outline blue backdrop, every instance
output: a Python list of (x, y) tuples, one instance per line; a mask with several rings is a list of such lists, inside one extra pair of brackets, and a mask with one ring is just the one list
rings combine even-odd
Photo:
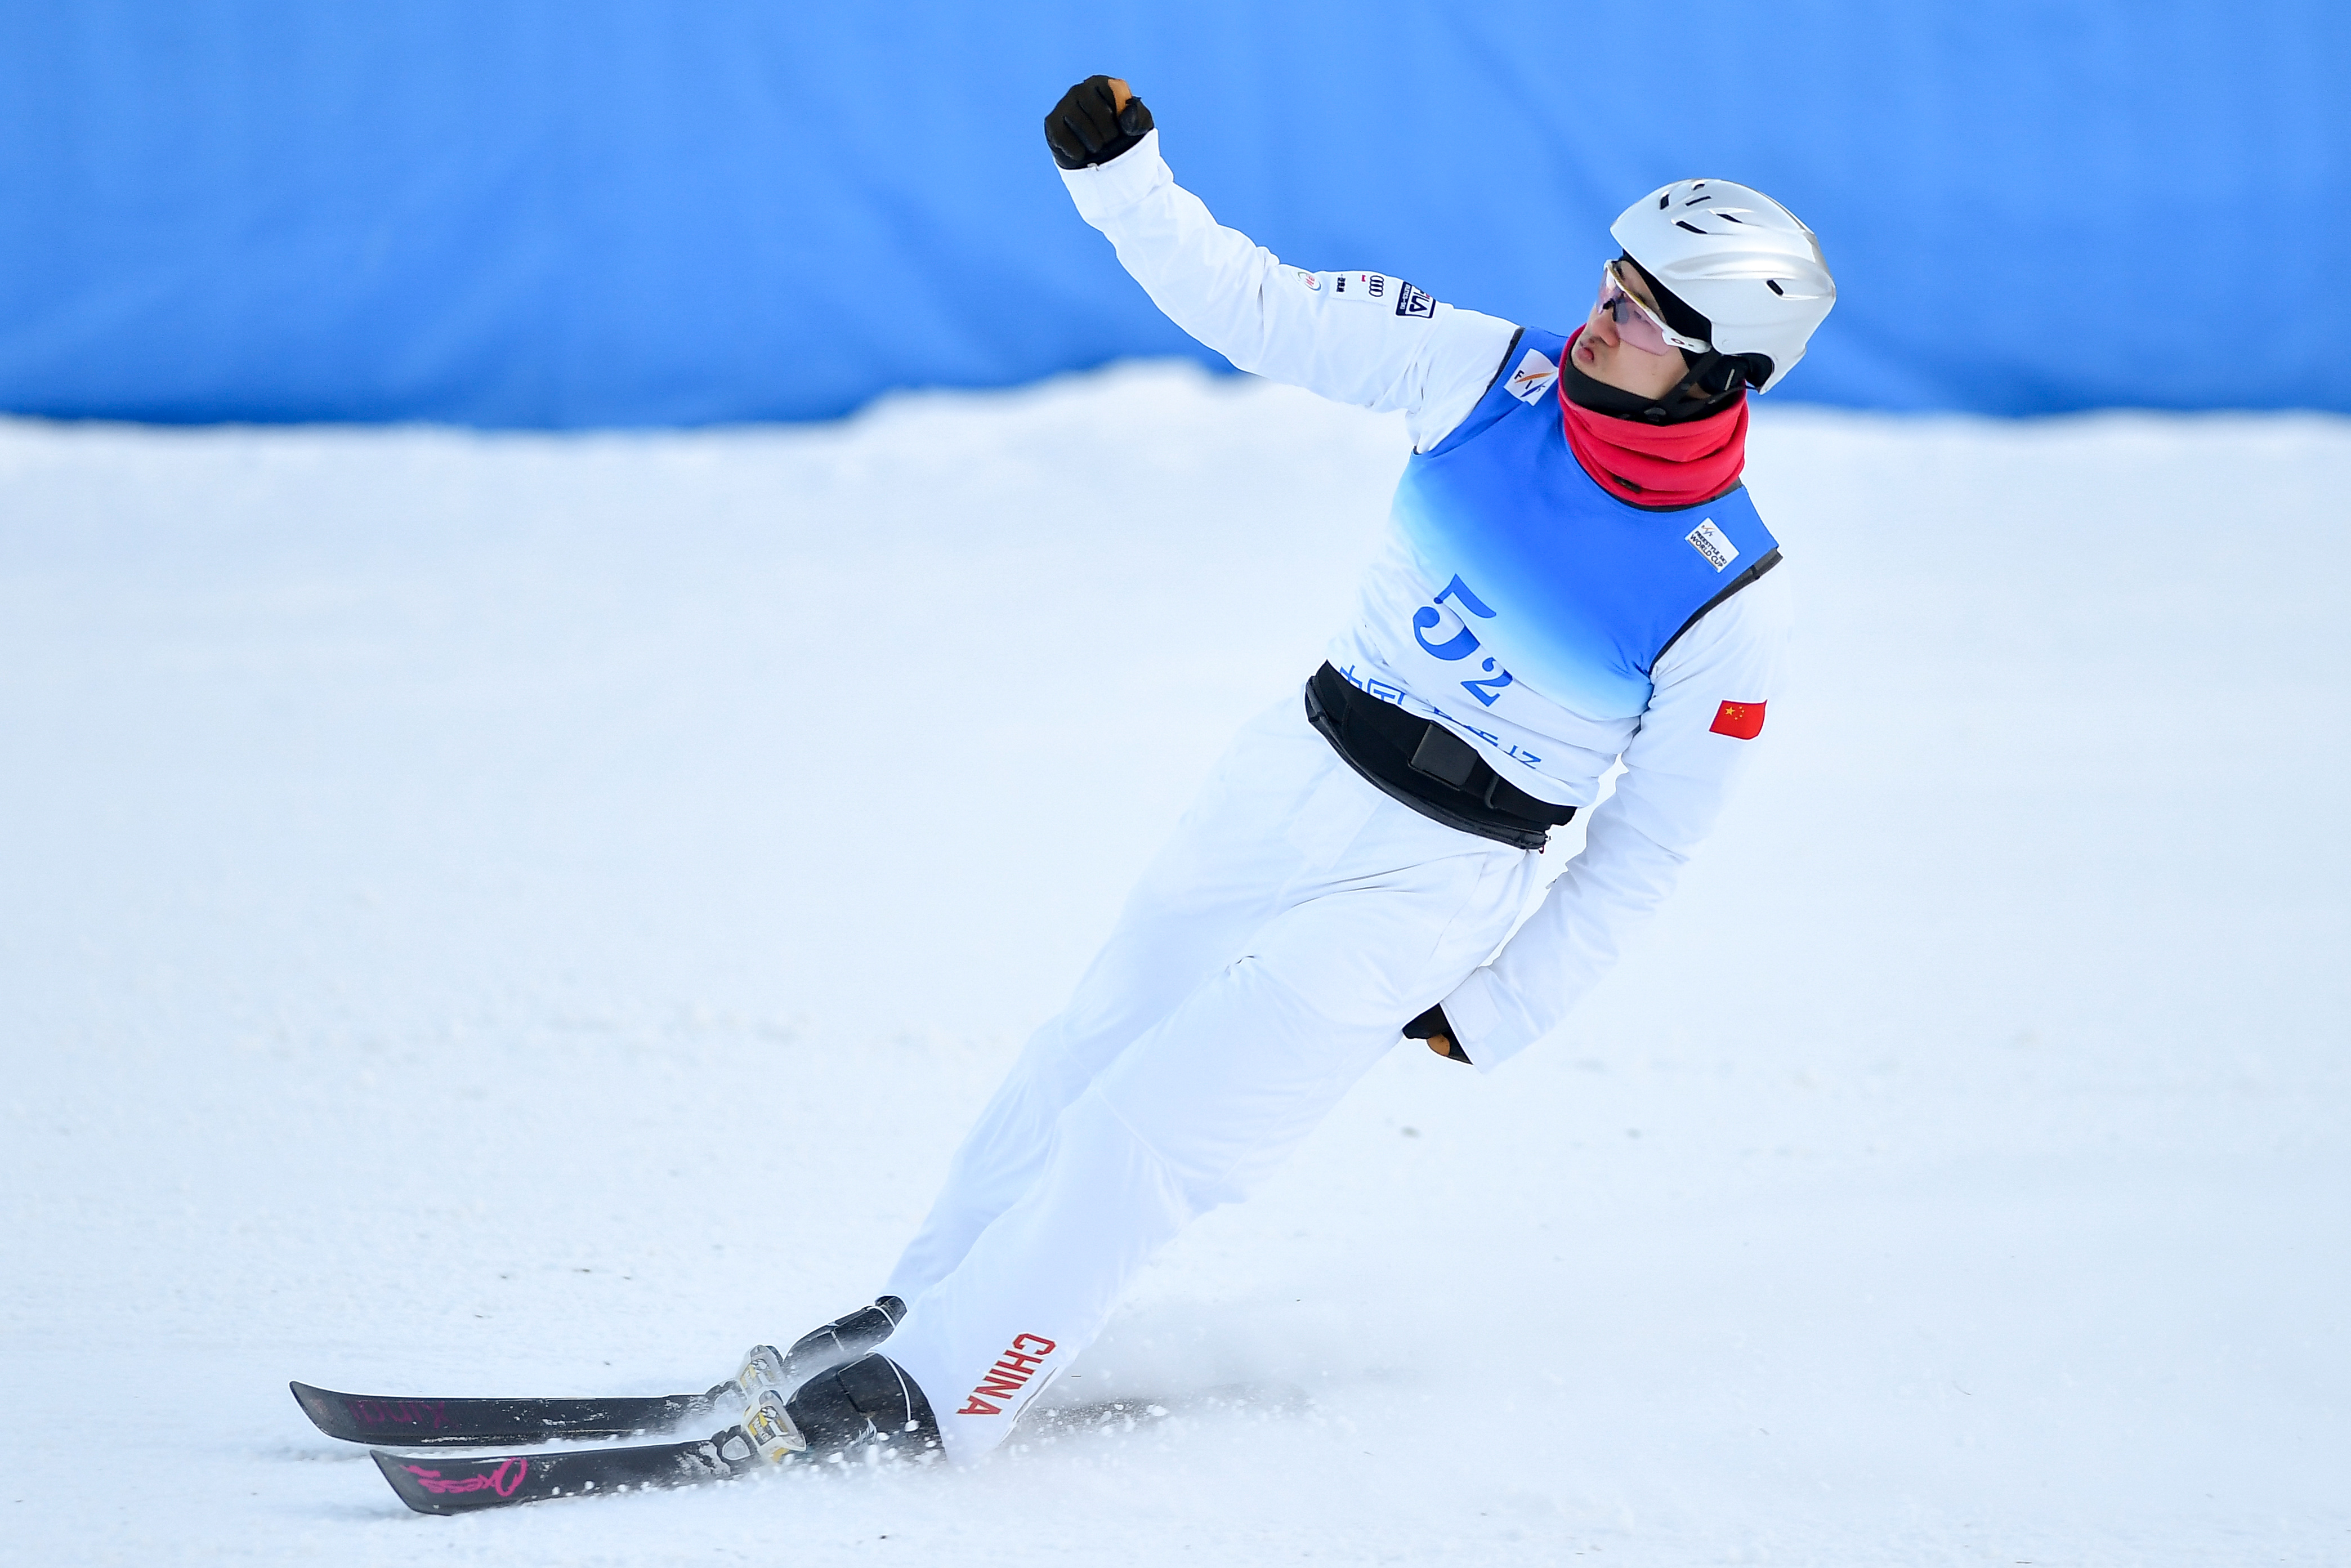
[(1771, 190), (1821, 233), (1843, 300), (1783, 395), (1853, 405), (2027, 413), (2103, 405), (2351, 408), (2351, 5), (2336, 0), (2188, 5), (2155, 0), (1684, 0), (1667, 8), (1550, 1), (1441, 7), (917, 0), (866, 8), (703, 0), (474, 0), (350, 6), (307, 0), (7, 0), (0, 5), (0, 407), (23, 413), (168, 421), (423, 419), (533, 427), (831, 416), (893, 385), (1007, 383), (1126, 355), (1198, 351), (1163, 321), (1071, 209), (1040, 142), (1040, 118), (1066, 83), (1098, 68), (1131, 77), (1155, 110), (1174, 166), (1221, 216), (1300, 265), (1399, 272), (1445, 299), (1553, 326), (1581, 318), (1617, 209), (1669, 177), (1721, 174)]

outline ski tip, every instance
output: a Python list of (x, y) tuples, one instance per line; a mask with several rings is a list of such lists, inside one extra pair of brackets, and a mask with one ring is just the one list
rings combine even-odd
[(289, 1381), (289, 1389), (306, 1416), (325, 1434), (340, 1437), (347, 1435), (340, 1428), (346, 1425), (338, 1403), (345, 1397), (329, 1391), (298, 1381)]
[(413, 1511), (426, 1513), (440, 1511), (428, 1502), (414, 1483), (413, 1478), (404, 1473), (401, 1467), (402, 1461), (381, 1450), (370, 1449), (369, 1455), (400, 1500)]
[[(399, 1499), (413, 1511), (428, 1514), (444, 1514), (457, 1511), (442, 1495), (427, 1491), (423, 1485), (424, 1467), (417, 1465), (414, 1461), (377, 1449), (370, 1449), (370, 1456)], [(434, 1469), (434, 1479), (439, 1479), (438, 1467), (429, 1467)]]
[(343, 1441), (371, 1444), (386, 1442), (434, 1446), (460, 1442), (485, 1443), (535, 1440), (531, 1433), (512, 1434), (505, 1430), (465, 1431), (446, 1429), (449, 1400), (362, 1396), (331, 1390), (294, 1381), (288, 1386), (304, 1413), (323, 1434)]

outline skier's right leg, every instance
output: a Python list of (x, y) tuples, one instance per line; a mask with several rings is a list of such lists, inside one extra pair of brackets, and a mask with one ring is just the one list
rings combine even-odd
[(1400, 1043), (1398, 1021), (1453, 990), (1510, 933), (1541, 867), (1535, 857), (1443, 827), (1392, 801), (1333, 760), (1334, 776), (1359, 798), (1366, 819), (1343, 856), (1302, 867), (1290, 905), (1250, 937), (1247, 951), (1202, 984), (1096, 1078), (1058, 1122), (1041, 1172), (979, 1236), (953, 1271), (917, 1299), (888, 1347), (891, 1360), (930, 1396), (947, 1457), (961, 1462), (1001, 1443), (1025, 1405), (1093, 1340), (1143, 1264), (1197, 1214), (1254, 1190), (1301, 1142), (1361, 1075)]
[(1036, 1032), (954, 1156), (940, 1196), (889, 1277), (886, 1291), (911, 1301), (952, 1270), (986, 1227), (1020, 1197), (1042, 1167), (1054, 1126), (1061, 1113), (1110, 1062), (1227, 964), (1282, 905), (1300, 835), (1342, 831), (1362, 810), (1353, 776), (1334, 784), (1329, 746), (1305, 721), (1299, 698), (1291, 694), (1244, 727), (1131, 894), (1109, 938), (1082, 977), (1067, 1009)]

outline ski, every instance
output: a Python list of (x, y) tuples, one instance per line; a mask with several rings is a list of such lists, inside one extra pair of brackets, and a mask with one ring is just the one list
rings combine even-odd
[(528, 1454), (477, 1456), (403, 1455), (371, 1449), (371, 1456), (402, 1502), (419, 1513), (448, 1515), (568, 1497), (609, 1495), (714, 1482), (764, 1465), (739, 1427), (724, 1430), (706, 1439), (621, 1448), (542, 1450)]
[[(402, 1502), (417, 1512), (447, 1515), (566, 1498), (615, 1495), (711, 1483), (789, 1463), (810, 1462), (796, 1456), (769, 1458), (739, 1425), (703, 1439), (615, 1448), (540, 1449), (530, 1453), (452, 1456), (371, 1451), (371, 1456)], [(1311, 1404), (1302, 1390), (1288, 1385), (1225, 1385), (1182, 1396), (1138, 1396), (1030, 1410), (1022, 1419), (1022, 1432), (1046, 1440), (1148, 1425), (1177, 1412), (1212, 1409), (1294, 1416)]]
[(345, 1441), (404, 1448), (528, 1444), (566, 1437), (612, 1438), (665, 1430), (725, 1407), (747, 1407), (767, 1386), (790, 1387), (830, 1366), (852, 1360), (883, 1342), (905, 1312), (903, 1301), (885, 1295), (804, 1335), (783, 1353), (769, 1345), (753, 1346), (736, 1377), (699, 1394), (603, 1397), (435, 1397), (350, 1394), (292, 1381), (288, 1385), (304, 1412), (322, 1433)]
[(667, 1428), (716, 1409), (721, 1400), (737, 1396), (737, 1384), (725, 1382), (702, 1394), (596, 1398), (423, 1397), (351, 1394), (320, 1388), (297, 1381), (288, 1385), (305, 1413), (323, 1434), (347, 1441), (409, 1447), (466, 1446), (530, 1443), (559, 1437), (616, 1437)]

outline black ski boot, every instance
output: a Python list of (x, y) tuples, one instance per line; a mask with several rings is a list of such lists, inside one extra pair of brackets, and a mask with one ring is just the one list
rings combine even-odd
[(850, 1451), (867, 1447), (883, 1448), (884, 1458), (893, 1454), (919, 1459), (936, 1453), (941, 1444), (938, 1427), (929, 1402), (914, 1381), (884, 1355), (871, 1353), (859, 1360), (813, 1376), (788, 1399), (775, 1388), (765, 1389), (747, 1415), (742, 1428), (769, 1464), (839, 1460)]

